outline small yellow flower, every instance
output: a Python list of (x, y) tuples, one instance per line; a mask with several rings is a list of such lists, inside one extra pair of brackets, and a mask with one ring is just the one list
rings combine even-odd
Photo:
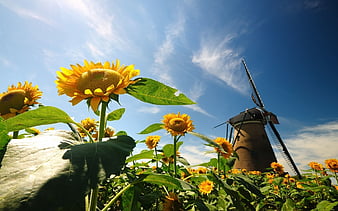
[(155, 148), (160, 140), (161, 136), (157, 135), (151, 135), (153, 136), (148, 136), (146, 139), (145, 143), (149, 149), (151, 149)]
[(249, 174), (252, 175), (261, 175), (261, 172), (259, 171), (249, 171)]
[(226, 153), (225, 153), (218, 148), (216, 146), (215, 150), (219, 153), (225, 158), (227, 159), (228, 158), (232, 155), (233, 151), (233, 148), (229, 141), (228, 142), (225, 138), (219, 137), (214, 140), (214, 142), (215, 142), (221, 146)]
[[(80, 124), (90, 133), (93, 133), (97, 131), (98, 121), (94, 120), (96, 119), (87, 118), (83, 120), (82, 119)], [(77, 128), (81, 136), (84, 137), (86, 136), (86, 134), (81, 128)]]
[(125, 88), (137, 81), (130, 79), (140, 74), (138, 69), (134, 69), (134, 65), (123, 66), (117, 59), (115, 64), (113, 63), (105, 62), (104, 64), (85, 61), (84, 62), (84, 66), (78, 65), (70, 65), (72, 69), (61, 68), (61, 71), (57, 71), (57, 78), (56, 82), (59, 95), (65, 94), (73, 99), (69, 101), (73, 104), (74, 106), (83, 100), (87, 100), (93, 110), (96, 111), (99, 104), (103, 101), (108, 103), (112, 97), (114, 100), (114, 95), (125, 94), (126, 92)]
[(319, 171), (323, 171), (323, 167), (322, 164), (315, 162), (310, 162), (308, 165), (314, 170)]
[(199, 167), (196, 169), (196, 173), (201, 174), (206, 174), (207, 172), (207, 168), (205, 167)]
[(213, 191), (214, 184), (213, 182), (209, 180), (206, 180), (201, 183), (200, 184), (198, 187), (199, 187), (199, 191), (203, 194), (207, 194), (211, 193), (212, 189)]
[(284, 173), (284, 169), (283, 165), (280, 164), (276, 162), (272, 162), (270, 166), (272, 167), (270, 168), (274, 168), (273, 169), (276, 173), (280, 174), (280, 175)]
[(115, 133), (115, 131), (113, 127), (107, 126), (105, 130), (104, 137), (113, 137)]
[(327, 159), (329, 160), (325, 160), (326, 166), (328, 168), (333, 172), (338, 173), (338, 160), (336, 159)]
[(27, 80), (24, 84), (18, 83), (17, 86), (12, 85), (8, 87), (7, 92), (1, 93), (0, 96), (0, 115), (5, 119), (16, 116), (16, 115), (24, 112), (28, 110), (29, 110), (30, 106), (32, 106), (39, 103), (36, 101), (41, 98), (42, 94), (43, 93), (39, 90), (38, 86), (32, 86), (32, 83), (28, 83)]
[(300, 188), (305, 188), (303, 187), (301, 182), (296, 182), (296, 187), (302, 189)]
[(172, 114), (167, 114), (163, 116), (163, 118), (162, 122), (164, 123), (164, 127), (172, 136), (185, 135), (185, 133), (190, 132), (194, 129), (195, 129), (193, 123), (192, 125), (192, 120), (190, 120), (190, 116), (186, 114), (182, 114), (178, 113), (179, 114), (170, 113)]
[(232, 169), (228, 171), (230, 172), (228, 173), (236, 174), (240, 174), (243, 172), (239, 169)]

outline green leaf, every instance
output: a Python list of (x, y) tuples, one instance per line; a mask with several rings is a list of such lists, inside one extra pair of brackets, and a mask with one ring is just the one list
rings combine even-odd
[(31, 110), (16, 116), (8, 119), (4, 121), (5, 126), (6, 125), (8, 133), (9, 132), (14, 131), (18, 131), (26, 128), (49, 124), (60, 123), (75, 123), (68, 114), (63, 111), (62, 110), (55, 107), (49, 106), (42, 106), (38, 108), (33, 110)]
[(178, 94), (178, 90), (170, 87), (164, 84), (149, 78), (140, 78), (136, 83), (127, 87), (127, 93), (136, 98), (144, 102), (160, 105), (185, 105), (196, 104), (194, 102), (181, 93)]
[(236, 175), (234, 178), (234, 180), (238, 181), (238, 182), (246, 187), (249, 191), (262, 198), (264, 198), (264, 196), (258, 188), (258, 187), (254, 185), (252, 181), (247, 177), (240, 175)]
[(325, 211), (336, 210), (333, 208), (337, 208), (338, 206), (338, 201), (334, 202), (330, 202), (326, 200), (319, 202), (317, 205), (315, 210)]
[(137, 160), (144, 159), (153, 159), (154, 157), (154, 151), (152, 150), (145, 150), (147, 151), (143, 151), (140, 153), (132, 156), (127, 159), (126, 162), (127, 163)]
[(6, 147), (8, 143), (11, 139), (9, 135), (8, 134), (6, 127), (6, 126), (1, 118), (0, 123), (0, 168), (1, 166), (1, 162), (6, 150)]
[[(63, 159), (69, 159), (72, 165), (72, 166), (76, 166), (76, 171), (81, 172), (85, 172), (85, 168), (88, 168), (88, 173), (85, 173), (88, 175), (91, 187), (95, 186), (100, 178), (101, 174), (100, 169), (104, 169), (105, 177), (108, 177), (112, 174), (119, 174), (122, 168), (125, 164), (126, 158), (130, 153), (136, 145), (134, 139), (128, 136), (117, 136), (116, 138), (112, 138), (107, 141), (102, 142), (88, 143), (80, 144), (72, 146), (69, 150), (64, 153)], [(87, 167), (84, 165), (86, 163)]]
[(125, 108), (119, 108), (121, 109), (117, 109), (113, 111), (107, 115), (107, 121), (111, 121), (118, 120), (121, 118), (125, 111)]
[(119, 136), (126, 135), (127, 136), (128, 135), (126, 131), (118, 131), (115, 135), (115, 136)]
[[(170, 157), (174, 155), (174, 145), (172, 144), (166, 144), (163, 148), (162, 150), (166, 157)], [(181, 142), (177, 142), (176, 147), (176, 151), (178, 151), (180, 147), (183, 143), (184, 142), (179, 141)]]
[(186, 182), (182, 180), (174, 178), (174, 177), (168, 175), (158, 174), (149, 174), (142, 180), (145, 182), (146, 182), (159, 185), (160, 186), (165, 186), (169, 188), (181, 190), (190, 190), (194, 188), (193, 186)]
[(224, 153), (228, 153), (224, 151), (223, 147), (218, 144), (214, 141), (206, 136), (196, 132), (187, 132), (190, 134), (200, 138), (208, 143), (213, 146), (218, 148), (218, 149)]
[(149, 126), (145, 129), (138, 134), (147, 134), (163, 129), (163, 125), (165, 124), (159, 123), (155, 123)]
[(294, 201), (292, 199), (288, 198), (287, 198), (281, 209), (281, 211), (289, 211), (296, 210)]

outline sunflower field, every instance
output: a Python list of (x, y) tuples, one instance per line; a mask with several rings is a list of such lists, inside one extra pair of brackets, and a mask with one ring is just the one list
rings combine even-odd
[[(126, 111), (123, 107), (107, 113), (108, 104), (115, 102), (119, 103), (119, 98), (124, 94), (128, 94), (143, 102), (160, 105), (187, 105), (195, 103), (181, 93), (177, 95), (177, 90), (150, 78), (136, 77), (141, 73), (131, 65), (121, 65), (119, 59), (114, 62), (97, 63), (84, 61), (84, 65), (70, 65), (70, 68), (62, 68), (57, 73), (56, 87), (59, 95), (67, 95), (74, 106), (84, 100), (88, 106), (99, 117), (95, 119), (87, 118), (77, 123), (65, 112), (55, 107), (42, 105), (37, 101), (43, 96), (38, 87), (27, 82), (9, 86), (7, 91), (0, 94), (0, 162), (5, 153), (7, 144), (13, 139), (35, 136), (41, 132), (35, 126), (63, 123), (74, 126), (72, 131), (79, 136), (79, 142), (70, 147), (73, 151), (84, 149), (88, 146), (100, 147), (103, 143), (115, 140), (120, 141), (108, 146), (115, 152), (120, 151), (106, 161), (104, 156), (99, 155), (106, 174), (105, 179), (99, 179), (98, 172), (90, 176), (90, 185), (83, 196), (86, 210), (131, 210), (285, 210), (338, 210), (338, 160), (333, 158), (325, 160), (323, 164), (310, 161), (308, 170), (304, 168), (302, 178), (289, 175), (281, 164), (273, 162), (266, 172), (232, 169), (237, 156), (229, 141), (222, 137), (210, 138), (194, 131), (195, 127), (189, 114), (173, 113), (164, 115), (162, 119), (139, 132), (144, 135), (144, 140), (135, 140), (125, 131), (116, 131), (108, 125), (109, 121), (118, 121)], [(192, 166), (179, 152), (187, 135), (203, 140), (215, 156), (207, 162)], [(162, 129), (170, 135), (165, 137), (151, 134)], [(134, 150), (135, 146), (142, 150), (137, 154)], [(51, 210), (68, 210), (59, 207)], [(25, 130), (26, 134), (20, 135), (20, 130)]]

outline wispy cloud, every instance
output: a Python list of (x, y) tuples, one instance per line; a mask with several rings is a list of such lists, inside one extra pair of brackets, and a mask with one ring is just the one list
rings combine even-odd
[(112, 49), (120, 50), (124, 50), (130, 48), (127, 36), (123, 36), (123, 30), (120, 28), (121, 24), (117, 24), (115, 23), (122, 20), (117, 20), (116, 13), (113, 13), (104, 6), (100, 1), (80, 0), (61, 0), (57, 2), (58, 7), (63, 11), (78, 15), (81, 19), (81, 23), (87, 26), (91, 30), (88, 30), (88, 36), (85, 47), (91, 53), (93, 57), (97, 58), (101, 58), (111, 53)]
[(292, 137), (285, 140), (285, 142), (293, 158), (298, 165), (300, 170), (308, 169), (307, 164), (312, 161), (323, 163), (327, 159), (333, 158), (337, 158), (338, 138), (338, 121), (332, 121), (334, 122), (329, 122), (310, 127), (306, 127), (300, 130)]
[(160, 112), (162, 110), (157, 106), (142, 106), (144, 107), (140, 107), (138, 110), (138, 112), (145, 113), (156, 114)]
[(193, 53), (192, 62), (201, 68), (205, 72), (223, 81), (228, 85), (243, 94), (247, 92), (248, 88), (246, 81), (243, 80), (243, 75), (240, 70), (241, 66), (241, 58), (238, 51), (230, 47), (231, 40), (235, 38), (235, 35), (231, 34), (232, 35), (228, 35), (221, 40), (217, 39), (214, 37), (206, 38), (206, 37), (202, 39), (200, 49), (196, 52)]
[(181, 35), (184, 31), (185, 20), (184, 16), (180, 14), (177, 19), (173, 24), (169, 25), (166, 31), (165, 38), (164, 40), (157, 50), (154, 55), (154, 65), (153, 69), (155, 74), (159, 77), (161, 81), (165, 82), (167, 84), (173, 85), (174, 83), (172, 78), (170, 74), (170, 69), (168, 65), (167, 64), (167, 59), (174, 54), (175, 50), (175, 42)]
[(180, 148), (181, 156), (184, 157), (190, 164), (191, 165), (195, 165), (200, 164), (206, 162), (208, 162), (211, 158), (215, 157), (215, 154), (207, 154), (206, 151), (209, 151), (213, 149), (209, 147), (208, 148), (204, 147), (202, 146), (204, 145), (199, 146), (193, 145), (182, 145), (181, 150)]
[(321, 3), (321, 1), (319, 0), (306, 0), (303, 2), (305, 9), (315, 9), (319, 7)]
[(11, 66), (11, 62), (7, 59), (3, 57), (0, 57), (0, 65), (5, 66), (3, 67), (7, 67)]
[(13, 1), (1, 1), (0, 4), (6, 7), (18, 15), (22, 17), (25, 17), (37, 20), (38, 21), (44, 23), (48, 25), (52, 25), (56, 24), (50, 19), (32, 10), (25, 8), (22, 7), (18, 5)]
[[(190, 89), (187, 95), (189, 98), (195, 102), (198, 102), (198, 100), (200, 97), (204, 95), (205, 88), (203, 84), (200, 82), (195, 82)], [(183, 106), (193, 110), (194, 111), (198, 112), (210, 117), (213, 117), (213, 115), (212, 115), (198, 105), (198, 103), (197, 104), (189, 105), (185, 105)]]

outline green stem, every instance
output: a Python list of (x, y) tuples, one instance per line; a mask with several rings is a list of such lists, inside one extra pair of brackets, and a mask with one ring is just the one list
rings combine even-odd
[(90, 196), (89, 207), (89, 211), (96, 211), (97, 202), (98, 194), (98, 185), (95, 185), (97, 186), (92, 189), (91, 190)]
[(158, 161), (157, 148), (156, 147), (154, 148), (155, 152), (156, 166), (156, 172), (158, 172)]
[(19, 134), (19, 131), (13, 131), (13, 139), (17, 139)]
[(82, 131), (86, 133), (86, 134), (89, 138), (90, 139), (90, 143), (93, 143), (94, 141), (90, 133), (80, 124), (76, 122), (73, 122), (76, 126), (82, 129)]
[[(106, 123), (106, 111), (108, 104), (108, 102), (106, 102), (102, 101), (101, 104), (100, 116), (99, 129), (98, 141), (101, 142), (104, 135)], [(91, 190), (89, 209), (89, 211), (95, 211), (97, 206), (98, 191), (99, 189), (98, 184), (95, 184), (97, 185), (93, 188)]]
[(220, 153), (217, 153), (217, 171), (219, 177), (220, 175)]
[(120, 192), (115, 195), (114, 198), (109, 201), (109, 203), (100, 211), (104, 211), (108, 210), (108, 209), (121, 195), (131, 187), (132, 187), (133, 184), (128, 184), (127, 186), (123, 188)]
[(174, 165), (173, 163), (174, 167), (174, 177), (177, 177), (177, 167), (176, 166), (177, 160), (176, 156), (177, 156), (176, 144), (178, 140), (177, 136), (174, 136)]
[(108, 104), (108, 102), (103, 102), (105, 101), (101, 102), (100, 120), (99, 125), (99, 130), (98, 141), (101, 142), (103, 137), (104, 137), (105, 128), (106, 124), (106, 112)]

